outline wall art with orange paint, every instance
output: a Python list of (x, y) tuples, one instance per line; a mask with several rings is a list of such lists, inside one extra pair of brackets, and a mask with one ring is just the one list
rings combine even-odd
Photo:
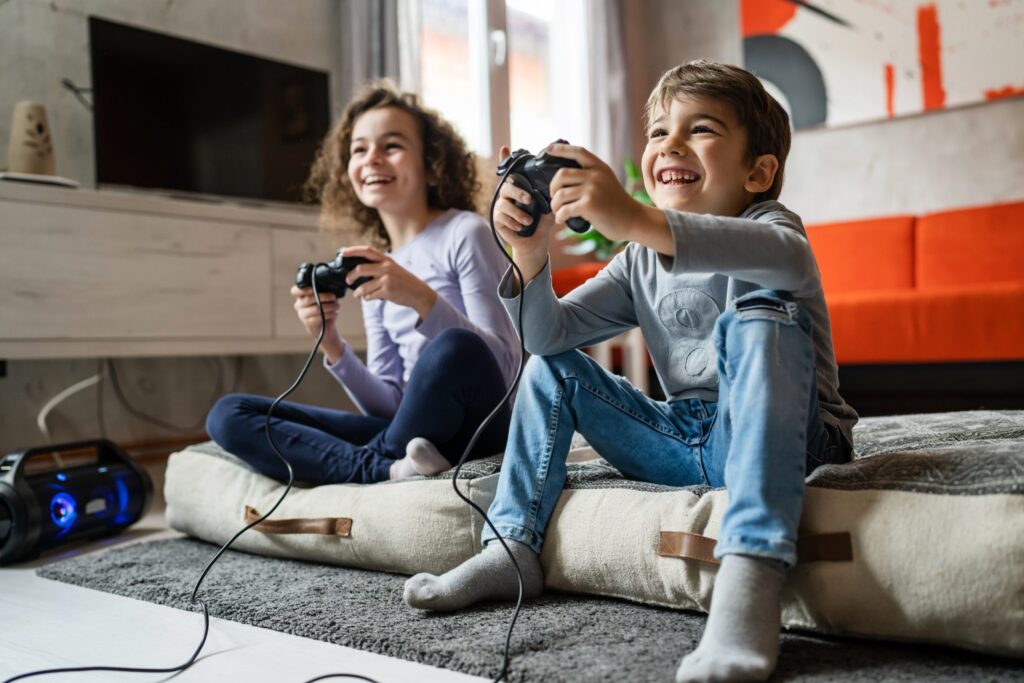
[(741, 0), (741, 21), (745, 67), (756, 73), (788, 110), (795, 128), (842, 125), (1024, 95), (1024, 0), (933, 0), (925, 3), (912, 0)]

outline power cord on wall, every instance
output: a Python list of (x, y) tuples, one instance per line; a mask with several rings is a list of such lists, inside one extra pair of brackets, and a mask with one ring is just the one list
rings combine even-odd
[(127, 412), (138, 419), (166, 430), (182, 434), (194, 435), (203, 431), (205, 424), (205, 417), (209, 410), (224, 393), (224, 369), (220, 360), (216, 360), (214, 364), (216, 380), (214, 388), (209, 402), (209, 406), (195, 423), (185, 426), (177, 425), (148, 414), (134, 407), (122, 388), (116, 365), (113, 359), (107, 358), (105, 362), (113, 390), (118, 400)]
[[(28, 672), (8, 679), (3, 683), (11, 683), (31, 677), (50, 674), (95, 671), (135, 673), (162, 673), (183, 672), (195, 663), (208, 637), (210, 616), (208, 606), (198, 595), (200, 587), (216, 562), (242, 534), (269, 518), (284, 500), (294, 483), (293, 468), (275, 444), (270, 427), (272, 414), (276, 406), (296, 389), (304, 378), (322, 342), (326, 327), (326, 319), (314, 276), (312, 283), (313, 293), (321, 315), (321, 330), (300, 374), (289, 388), (275, 399), (268, 409), (265, 424), (265, 433), (271, 447), (287, 469), (288, 481), (281, 495), (265, 514), (247, 524), (224, 543), (203, 570), (191, 593), (190, 604), (200, 603), (204, 619), (203, 633), (197, 648), (186, 662), (175, 667), (149, 668), (98, 666), (61, 668)], [(504, 396), (477, 428), (456, 465), (452, 480), (453, 489), (457, 495), (482, 517), (510, 558), (516, 571), (518, 584), (518, 596), (505, 641), (502, 668), (493, 683), (501, 682), (509, 674), (511, 637), (522, 608), (524, 587), (521, 569), (510, 549), (482, 508), (477, 505), (457, 487), (460, 472), (481, 435), (514, 393), (522, 375), (526, 352), (523, 331), (522, 297), (525, 284), (522, 272), (505, 250), (493, 222), (493, 211), (501, 189), (512, 167), (500, 177), (487, 215), (494, 239), (505, 258), (509, 261), (516, 277), (520, 304), (518, 314), (520, 337), (520, 362), (515, 376)], [(305, 683), (315, 683), (333, 678), (346, 678), (378, 683), (375, 679), (355, 673), (330, 673), (309, 680)], [(112, 384), (126, 408), (130, 408), (120, 389), (113, 363), (108, 360)]]

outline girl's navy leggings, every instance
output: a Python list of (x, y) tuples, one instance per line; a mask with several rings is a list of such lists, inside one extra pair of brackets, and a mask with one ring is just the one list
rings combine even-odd
[[(428, 438), (454, 466), (481, 422), (501, 400), (507, 387), (496, 360), (484, 341), (473, 332), (454, 328), (445, 331), (425, 346), (412, 372), (399, 407), (392, 420), (287, 402), (277, 404), (270, 422), (275, 444), (292, 466), (296, 480), (319, 484), (351, 482), (367, 483), (389, 479), (390, 464), (404, 456), (407, 443), (414, 437)], [(212, 439), (265, 475), (286, 481), (287, 469), (269, 445), (265, 432), (265, 420), (272, 398), (246, 394), (228, 394), (217, 402), (207, 417), (206, 428)], [(476, 443), (469, 459), (484, 457), (504, 450), (512, 407), (505, 405)]]

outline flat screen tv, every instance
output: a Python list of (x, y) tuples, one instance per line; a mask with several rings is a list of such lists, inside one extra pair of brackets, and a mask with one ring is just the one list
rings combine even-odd
[(328, 73), (207, 45), (92, 17), (88, 18), (93, 92), (96, 175), (97, 184), (154, 188), (189, 193), (291, 202), (301, 201), (301, 190), (318, 146), (330, 123)]

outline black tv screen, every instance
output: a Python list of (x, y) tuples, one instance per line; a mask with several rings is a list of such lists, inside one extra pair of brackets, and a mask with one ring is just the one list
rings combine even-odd
[(301, 201), (301, 190), (318, 146), (330, 123), (328, 73), (269, 60), (92, 17), (88, 18), (94, 111), (96, 177), (98, 185), (119, 185), (268, 200)]

